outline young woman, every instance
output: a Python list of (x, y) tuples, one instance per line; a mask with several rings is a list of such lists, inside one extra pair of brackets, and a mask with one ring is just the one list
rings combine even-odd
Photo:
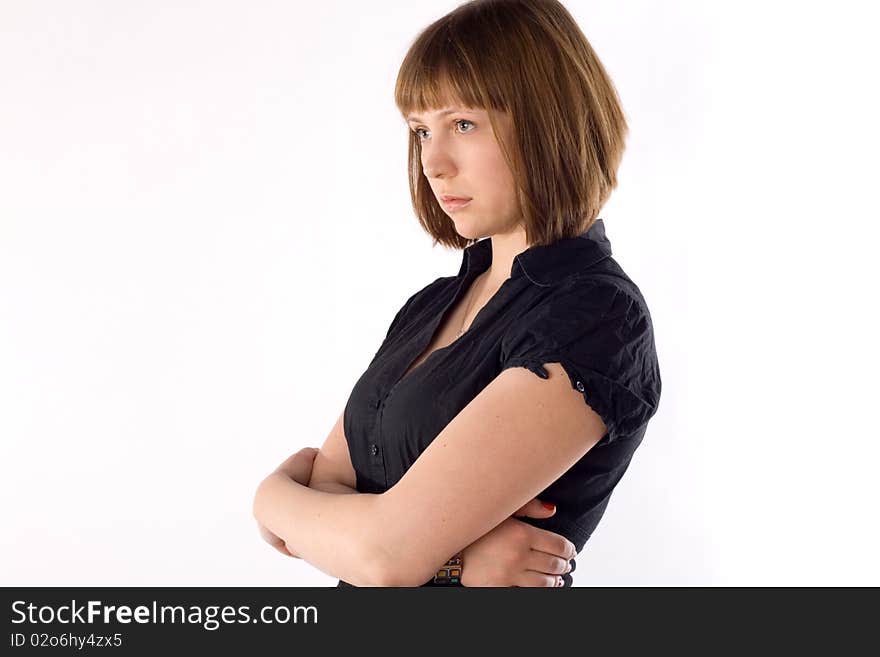
[[(417, 218), (434, 242), (464, 250), (460, 271), (423, 286), (404, 303), (321, 450), (301, 450), (259, 484), (253, 510), (265, 539), (340, 579), (339, 585), (416, 586), (450, 582), (462, 585), (547, 586), (572, 583), (573, 558), (592, 534), (656, 411), (662, 388), (650, 314), (641, 292), (614, 259), (599, 211), (616, 185), (627, 127), (616, 91), (591, 46), (567, 10), (556, 0), (477, 0), (463, 5), (426, 28), (411, 46), (400, 69), (394, 99), (410, 129), (410, 189)], [(537, 499), (555, 505), (555, 512), (539, 513)]]

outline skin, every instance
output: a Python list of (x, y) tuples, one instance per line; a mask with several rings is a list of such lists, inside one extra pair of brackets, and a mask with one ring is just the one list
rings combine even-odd
[[(566, 561), (576, 555), (568, 540), (549, 532), (530, 534), (514, 525), (518, 521), (500, 514), (499, 502), (516, 515), (536, 502), (508, 482), (528, 479), (535, 493), (557, 478), (605, 433), (601, 421), (572, 390), (559, 363), (550, 363), (550, 383), (539, 383), (531, 374), (507, 370), (474, 401), (472, 411), (451, 423), (400, 484), (383, 496), (347, 495), (337, 504), (287, 472), (283, 466), (262, 482), (255, 498), (255, 514), (265, 538), (282, 552), (293, 553), (292, 541), (312, 565), (359, 585), (412, 585), (425, 581), (437, 562), (461, 536), (470, 536), (469, 550), (481, 548), (488, 558), (471, 560), (488, 569), (502, 561), (506, 572), (490, 574), (508, 581), (483, 581), (474, 585), (527, 586), (554, 585), (510, 581), (510, 572), (531, 572), (551, 580), (565, 571)], [(407, 120), (422, 142), (422, 169), (435, 195), (451, 194), (473, 198), (468, 206), (455, 211), (442, 206), (462, 236), (473, 238), (489, 237), (492, 242), (492, 265), (473, 285), (474, 309), (468, 320), (510, 275), (514, 257), (529, 247), (517, 212), (514, 182), (485, 110), (462, 108), (447, 114), (441, 108)], [(452, 453), (468, 448), (474, 439), (480, 447), (471, 464), (488, 490), (497, 491), (498, 502), (480, 496), (481, 489), (469, 490), (470, 482), (462, 479), (442, 500), (436, 494), (438, 483), (456, 468), (445, 451), (448, 443)], [(449, 517), (448, 534), (426, 538), (424, 518)], [(449, 515), (449, 510), (471, 501), (484, 507), (470, 516)], [(365, 555), (349, 548), (367, 535), (375, 550)], [(547, 411), (539, 417), (521, 413), (534, 402)], [(557, 448), (553, 453), (534, 452), (536, 446), (552, 440)], [(376, 564), (384, 566), (381, 579), (370, 580)], [(496, 115), (503, 130), (511, 127), (506, 115)], [(383, 527), (384, 536), (373, 537), (375, 527)], [(504, 549), (518, 558), (498, 558)], [(494, 467), (500, 453), (509, 460)], [(526, 462), (535, 464), (520, 473), (517, 469)], [(533, 544), (527, 552), (519, 548), (530, 540)], [(386, 532), (394, 528), (400, 535), (399, 540)]]
[[(519, 521), (515, 517), (548, 518), (557, 510), (545, 507), (538, 498), (534, 498), (501, 524), (463, 550), (462, 584), (467, 587), (504, 586), (533, 587), (556, 587), (563, 583), (558, 573), (570, 572), (569, 556), (574, 554), (574, 546), (564, 537)], [(321, 454), (317, 448), (303, 448), (283, 462), (273, 473), (290, 479), (302, 485), (308, 485), (314, 468), (315, 458)], [(262, 538), (282, 554), (289, 557), (300, 558), (293, 548), (258, 521), (258, 528)], [(310, 487), (341, 494), (356, 493), (355, 489), (336, 482), (322, 482)]]
[[(493, 129), (488, 110), (469, 108), (460, 103), (407, 117), (407, 124), (420, 140), (422, 171), (442, 209), (454, 222), (457, 234), (470, 239), (491, 238), (492, 262), (490, 268), (474, 281), (473, 289), (475, 309), (470, 313), (471, 318), (510, 276), (514, 257), (529, 247), (515, 200), (515, 183)], [(495, 582), (516, 580), (521, 575), (535, 587), (557, 584), (555, 558), (566, 571), (570, 566), (562, 555), (547, 555), (545, 573), (538, 572), (542, 553), (514, 544), (526, 536), (517, 535), (513, 516), (464, 550), (464, 560), (468, 565), (465, 572), (473, 584), (491, 585)], [(522, 564), (510, 564), (512, 572), (500, 572), (498, 555), (509, 551), (522, 556), (535, 570), (524, 569)], [(536, 497), (513, 515), (547, 517), (556, 511), (545, 509)], [(467, 206), (456, 210), (445, 207), (441, 200), (443, 194), (461, 195), (472, 199)], [(495, 113), (493, 117), (509, 135), (511, 130), (510, 116), (504, 113)]]
[[(443, 193), (473, 198), (467, 207), (451, 211), (440, 205), (453, 222), (459, 235), (472, 239), (490, 237), (492, 246), (492, 264), (482, 278), (485, 289), (496, 289), (509, 277), (514, 257), (528, 248), (526, 234), (515, 201), (515, 183), (492, 127), (487, 110), (464, 108), (459, 104), (453, 114), (444, 114), (449, 108), (443, 108), (407, 117), (407, 123), (420, 139), (423, 172), (438, 201)], [(510, 115), (495, 112), (494, 116), (506, 132), (511, 128)]]

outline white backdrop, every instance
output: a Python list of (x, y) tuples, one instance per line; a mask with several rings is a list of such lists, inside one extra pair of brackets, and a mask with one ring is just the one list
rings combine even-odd
[[(0, 585), (334, 586), (336, 580), (301, 561), (283, 557), (260, 540), (250, 509), (259, 480), (299, 447), (321, 445), (403, 300), (436, 277), (457, 273), (461, 253), (432, 246), (412, 214), (406, 179), (406, 128), (392, 101), (397, 68), (418, 31), (459, 3), (434, 1), (320, 2), (3, 1), (0, 6), (0, 490), (2, 501)], [(641, 288), (653, 314), (663, 382), (661, 406), (597, 530), (578, 559), (575, 585), (880, 585), (877, 465), (877, 256), (877, 48), (866, 2), (566, 1), (619, 89), (631, 130), (618, 188), (602, 213), (616, 258)]]

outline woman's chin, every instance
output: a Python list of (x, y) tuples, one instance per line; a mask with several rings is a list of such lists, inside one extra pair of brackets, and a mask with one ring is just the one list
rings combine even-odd
[(483, 236), (480, 230), (473, 222), (460, 218), (453, 217), (452, 218), (457, 233), (462, 237), (468, 239), (478, 239)]

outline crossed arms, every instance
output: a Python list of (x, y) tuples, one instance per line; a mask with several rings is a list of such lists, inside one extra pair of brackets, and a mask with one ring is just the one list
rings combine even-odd
[[(360, 586), (417, 586), (427, 581), (447, 558), (486, 534), (556, 480), (598, 442), (605, 433), (605, 424), (572, 386), (561, 364), (544, 364), (551, 377), (542, 380), (524, 368), (515, 367), (503, 371), (443, 429), (397, 484), (383, 494), (336, 494), (308, 487), (283, 474), (273, 473), (259, 485), (254, 501), (254, 517), (300, 556), (323, 572)], [(331, 449), (323, 467), (317, 459), (312, 478), (320, 480), (322, 469), (341, 460)], [(341, 485), (355, 484), (352, 470), (346, 483), (344, 470), (334, 476)]]

